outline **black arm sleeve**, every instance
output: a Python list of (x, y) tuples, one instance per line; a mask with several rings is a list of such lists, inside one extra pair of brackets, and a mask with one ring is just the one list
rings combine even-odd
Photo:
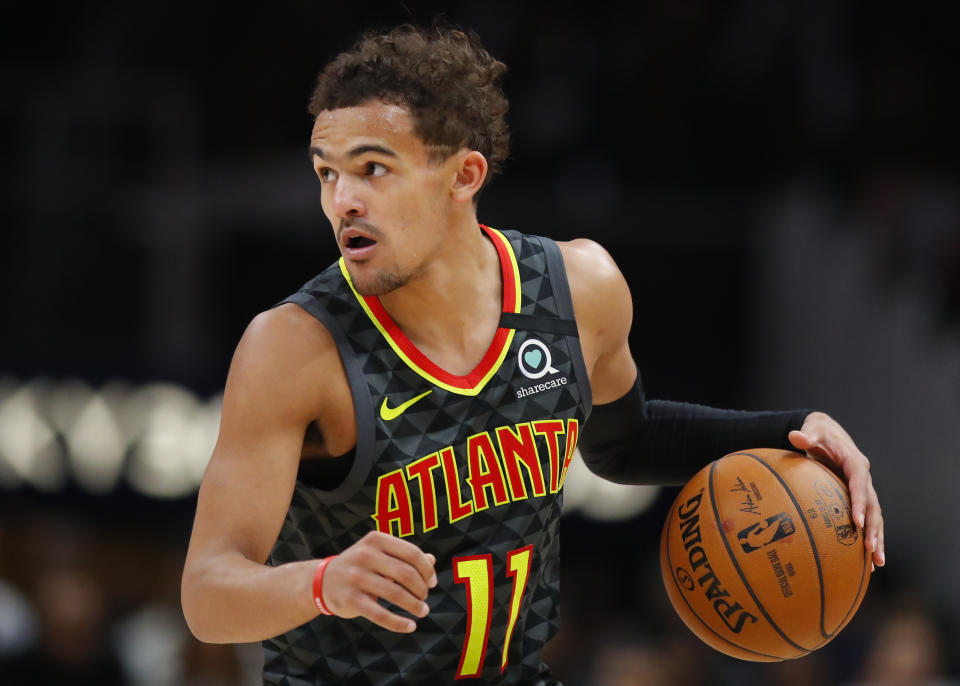
[(700, 405), (658, 400), (645, 400), (639, 374), (634, 388), (614, 402), (593, 407), (589, 420), (584, 426), (578, 445), (585, 464), (591, 471), (611, 481), (630, 484), (682, 485), (706, 464), (731, 452), (762, 447), (794, 450), (786, 437), (790, 431), (801, 427), (810, 410), (752, 412), (717, 409)]

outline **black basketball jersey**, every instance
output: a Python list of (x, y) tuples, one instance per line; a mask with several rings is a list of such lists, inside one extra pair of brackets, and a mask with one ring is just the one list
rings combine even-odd
[(451, 375), (430, 361), (404, 336), (376, 297), (357, 294), (341, 259), (288, 299), (317, 317), (328, 328), (338, 347), (354, 399), (358, 436), (353, 464), (340, 485), (327, 491), (298, 476), (289, 511), (271, 557), (271, 565), (338, 554), (374, 528), (404, 538), (436, 557), (438, 584), (427, 596), (430, 612), (410, 635), (387, 631), (366, 620), (322, 616), (264, 643), (264, 683), (289, 685), (342, 684), (372, 685), (452, 683), (456, 678), (508, 684), (554, 684), (539, 654), (558, 628), (559, 560), (558, 532), (563, 483), (591, 398), (560, 250), (552, 240), (482, 227), (499, 254), (503, 284), (503, 314), (494, 339), (480, 364), (466, 376)]

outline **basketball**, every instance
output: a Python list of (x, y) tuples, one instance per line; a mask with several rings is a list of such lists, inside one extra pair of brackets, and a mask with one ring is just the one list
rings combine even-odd
[(756, 449), (727, 455), (706, 466), (685, 485), (670, 509), (661, 537), (660, 558), (662, 575), (670, 601), (682, 620), (701, 640), (727, 655), (750, 661), (777, 661), (800, 657), (826, 644), (849, 622), (860, 605), (870, 580), (870, 557), (864, 547), (862, 531), (853, 524), (847, 487), (833, 472), (812, 459), (788, 450)]

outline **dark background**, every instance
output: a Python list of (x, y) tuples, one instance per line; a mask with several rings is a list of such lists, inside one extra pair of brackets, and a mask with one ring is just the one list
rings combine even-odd
[[(960, 287), (956, 10), (953, 2), (880, 3), (833, 0), (802, 2), (663, 0), (622, 5), (596, 2), (575, 9), (503, 2), (278, 2), (252, 8), (175, 0), (163, 3), (115, 2), (44, 5), (4, 18), (0, 51), (0, 189), (0, 404), (24, 387), (47, 389), (75, 381), (97, 390), (118, 379), (134, 388), (157, 382), (171, 383), (204, 401), (220, 392), (233, 349), (249, 319), (293, 291), (337, 256), (306, 153), (311, 121), (305, 107), (317, 70), (365, 29), (444, 17), (479, 33), (487, 48), (511, 67), (505, 82), (514, 144), (504, 175), (485, 192), (478, 217), (486, 224), (567, 239), (585, 235), (605, 245), (626, 275), (636, 302), (632, 343), (649, 395), (729, 407), (835, 407), (832, 386), (813, 387), (805, 367), (850, 369), (875, 345), (841, 305), (843, 294), (860, 290), (882, 333), (913, 325), (918, 343), (864, 371), (864, 385), (842, 383), (851, 400), (844, 423), (869, 455), (892, 530), (911, 541), (898, 561), (876, 576), (863, 610), (835, 643), (791, 667), (831, 683), (881, 683), (896, 670), (873, 665), (886, 640), (944, 645), (941, 664), (916, 669), (954, 676), (956, 594), (936, 575), (930, 521), (957, 522), (950, 494), (926, 511), (898, 490), (898, 474), (929, 468), (927, 482), (955, 482), (955, 422), (923, 427), (939, 454), (897, 454), (888, 430), (911, 446), (918, 430), (896, 419), (936, 394), (923, 384), (871, 383), (881, 367), (903, 369), (902, 378), (921, 379), (911, 365), (932, 361), (951, 390), (937, 406), (948, 416), (960, 403), (956, 361)], [(47, 489), (12, 479), (0, 493), (0, 574), (39, 616), (34, 651), (55, 653), (37, 580), (71, 569), (77, 598), (100, 598), (82, 619), (96, 640), (86, 653), (54, 659), (79, 666), (120, 654), (129, 682), (165, 683), (237, 683), (250, 671), (245, 655), (177, 638), (177, 583), (194, 502), (191, 494), (165, 499), (144, 495), (124, 480), (96, 495), (70, 477)], [(665, 603), (656, 566), (656, 536), (675, 491), (664, 490), (645, 513), (611, 524), (575, 512), (565, 519), (565, 626), (550, 658), (567, 683), (615, 683), (602, 667), (624, 663), (652, 683), (667, 668), (666, 683), (787, 683), (784, 672), (716, 657), (690, 640)], [(147, 680), (122, 657), (131, 618), (152, 607), (166, 612), (173, 681)], [(804, 276), (785, 288), (772, 253)], [(835, 255), (852, 255), (857, 268), (826, 271)], [(787, 311), (778, 294), (792, 293), (809, 309)], [(827, 331), (808, 317), (832, 315), (839, 326)], [(875, 406), (879, 395), (894, 399), (885, 416)], [(55, 430), (59, 458), (66, 461), (69, 447)], [(805, 230), (781, 230), (799, 215)], [(888, 631), (880, 619), (907, 617)], [(833, 363), (821, 356), (846, 349)]]

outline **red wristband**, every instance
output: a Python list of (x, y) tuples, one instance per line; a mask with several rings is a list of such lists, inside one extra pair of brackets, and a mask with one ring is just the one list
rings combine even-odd
[(330, 561), (334, 559), (337, 555), (334, 555), (320, 560), (315, 570), (313, 580), (313, 596), (314, 604), (322, 615), (331, 615), (335, 614), (325, 605), (323, 598), (323, 579), (326, 567)]

